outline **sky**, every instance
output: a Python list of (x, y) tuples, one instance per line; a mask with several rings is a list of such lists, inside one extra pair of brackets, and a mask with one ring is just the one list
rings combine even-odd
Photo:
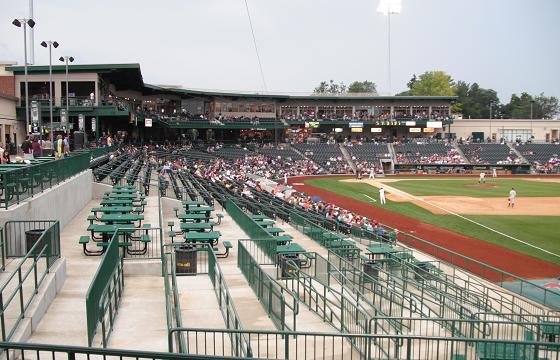
[[(48, 64), (48, 51), (38, 44), (43, 40), (56, 40), (62, 45), (53, 51), (54, 62), (62, 55), (72, 55), (78, 64), (107, 63), (140, 63), (144, 81), (151, 84), (179, 85), (188, 88), (255, 91), (264, 91), (253, 43), (244, 0), (94, 0), (35, 0), (35, 64)], [(419, 74), (429, 70), (444, 70), (456, 79), (495, 89), (503, 102), (507, 102), (512, 94), (523, 92), (560, 96), (560, 0), (402, 0), (402, 13), (391, 16), (392, 93), (406, 90), (406, 84), (413, 74)], [(268, 92), (310, 92), (323, 80), (343, 81), (348, 84), (355, 80), (369, 80), (375, 82), (380, 93), (389, 93), (387, 62), (387, 17), (376, 12), (380, 0), (247, 0), (249, 7)], [(23, 63), (23, 32), (11, 24), (12, 19), (28, 16), (28, 0), (0, 0), (0, 61), (14, 60)]]

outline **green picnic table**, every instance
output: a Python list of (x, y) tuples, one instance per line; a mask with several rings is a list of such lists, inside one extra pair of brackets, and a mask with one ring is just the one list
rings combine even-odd
[(111, 213), (119, 213), (123, 214), (132, 212), (134, 208), (131, 206), (106, 206), (104, 207), (100, 207), (92, 208), (91, 211), (95, 214), (98, 212), (110, 214)]
[(106, 195), (105, 194), (104, 199), (129, 199), (134, 200), (138, 199), (141, 200), (143, 199), (143, 195), (140, 195), (138, 198), (138, 194), (122, 193), (111, 193), (108, 195)]
[(182, 205), (186, 207), (195, 206), (201, 206), (206, 205), (206, 202), (202, 201), (196, 201), (188, 200), (184, 200), (183, 202), (182, 200)]
[(215, 224), (214, 222), (200, 223), (182, 223), (184, 222), (180, 223), (180, 230), (184, 232), (199, 231), (203, 231), (208, 230), (213, 231), (213, 228)]
[(134, 191), (135, 187), (134, 186), (126, 185), (117, 185), (113, 186), (113, 189), (133, 189)]
[(541, 331), (543, 335), (547, 337), (549, 342), (555, 343), (559, 338), (560, 340), (560, 322), (556, 321), (543, 321), (540, 323), (541, 327)]
[(480, 360), (515, 360), (534, 359), (531, 354), (525, 354), (525, 350), (530, 350), (527, 346), (517, 344), (505, 343), (481, 342), (477, 342), (476, 347), (476, 353)]
[(209, 212), (214, 211), (214, 207), (204, 206), (197, 206), (195, 207), (189, 207), (186, 211), (186, 213), (198, 213)]
[(291, 235), (287, 234), (283, 235), (276, 236), (273, 238), (276, 242), (277, 245), (286, 245), (290, 243), (293, 239), (293, 238)]
[(141, 224), (141, 222), (144, 218), (144, 216), (143, 215), (133, 214), (105, 214), (101, 216), (100, 221), (105, 223), (109, 225), (114, 224), (131, 224), (138, 220)]
[[(108, 242), (113, 235), (118, 229), (122, 233), (128, 236), (132, 234), (136, 231), (136, 227), (134, 225), (126, 224), (117, 224), (113, 225), (101, 224), (92, 224), (88, 226), (87, 231), (91, 232), (91, 236), (94, 241), (103, 241)], [(101, 238), (95, 236), (95, 234), (100, 234)]]
[(218, 231), (213, 231), (209, 232), (188, 232), (184, 234), (185, 243), (186, 242), (205, 242), (211, 245), (212, 246), (216, 246), (218, 242), (218, 240), (221, 235), (222, 234)]
[(271, 220), (257, 220), (254, 222), (264, 228), (271, 226), (273, 226), (275, 223), (275, 221)]
[(388, 258), (390, 255), (399, 251), (395, 248), (391, 246), (382, 244), (378, 244), (380, 245), (371, 245), (367, 247), (368, 255), (369, 258), (373, 260), (384, 258)]
[(271, 227), (273, 228), (266, 228), (265, 230), (270, 234), (273, 236), (277, 236), (281, 233), (282, 233), (286, 231), (281, 228), (275, 227)]
[(414, 258), (414, 256), (409, 252), (397, 251), (399, 252), (395, 252), (389, 255), (391, 257), (389, 258), (395, 259), (402, 262), (403, 261), (407, 261)]
[(214, 219), (210, 216), (205, 214), (179, 214), (177, 217), (183, 222), (191, 221), (200, 222), (208, 222), (212, 219)]
[(326, 232), (322, 236), (325, 241), (330, 241), (343, 240), (348, 238), (348, 236), (343, 234), (338, 233)]
[(112, 189), (110, 193), (108, 194), (135, 194), (139, 192), (135, 189), (131, 189), (123, 188), (121, 189)]
[(113, 206), (117, 205), (130, 206), (133, 202), (133, 200), (129, 199), (103, 199), (100, 203), (100, 205), (105, 206)]
[(265, 215), (258, 214), (256, 215), (251, 215), (251, 218), (254, 220), (266, 220), (270, 219), (269, 217)]
[(276, 252), (278, 255), (289, 254), (302, 254), (306, 252), (304, 248), (300, 245), (296, 243), (290, 243), (292, 244), (276, 246), (278, 247), (277, 248)]

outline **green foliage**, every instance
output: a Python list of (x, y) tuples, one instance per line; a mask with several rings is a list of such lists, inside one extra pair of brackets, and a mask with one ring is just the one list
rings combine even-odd
[(482, 119), (489, 118), (490, 106), (491, 102), (493, 105), (492, 118), (501, 116), (497, 92), (491, 89), (485, 89), (480, 87), (477, 83), (469, 84), (463, 81), (458, 81), (456, 88), (458, 98), (457, 100), (458, 108), (454, 112), (459, 113), (458, 109), (464, 118), (469, 118)]
[(346, 92), (347, 88), (347, 87), (343, 82), (337, 83), (339, 84), (335, 83), (332, 79), (328, 82), (326, 81), (322, 81), (319, 85), (319, 86), (314, 89), (314, 93), (319, 94), (342, 94)]
[(534, 97), (524, 91), (519, 97), (516, 93), (512, 95), (509, 104), (504, 105), (503, 109), (504, 117), (511, 118), (520, 118), (527, 119), (531, 118), (531, 104), (532, 106), (532, 119), (551, 119), (560, 112), (560, 106), (558, 98), (553, 96), (547, 97), (542, 93), (538, 96)]
[(348, 93), (366, 93), (377, 94), (376, 88), (376, 84), (370, 81), (366, 80), (361, 82), (359, 81), (355, 81), (348, 86)]
[(451, 76), (442, 71), (429, 71), (420, 75), (418, 79), (410, 82), (412, 87), (411, 91), (413, 96), (454, 96), (456, 92), (455, 84)]

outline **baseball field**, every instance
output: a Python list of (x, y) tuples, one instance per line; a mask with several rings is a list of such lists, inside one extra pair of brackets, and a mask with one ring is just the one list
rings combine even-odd
[[(308, 193), (311, 188), (323, 190), (359, 201), (368, 207), (399, 214), (417, 221), (415, 227), (421, 227), (425, 223), (508, 249), (555, 264), (560, 264), (560, 178), (487, 178), (484, 184), (478, 184), (478, 177), (458, 178), (385, 178), (356, 180), (352, 178), (330, 177), (303, 180)], [(515, 188), (517, 197), (514, 208), (508, 207), (508, 195), (511, 188)], [(386, 189), (387, 205), (381, 205), (379, 201), (379, 187)], [(414, 234), (415, 228), (406, 229)], [(392, 225), (398, 227), (400, 219)], [(383, 222), (384, 218), (381, 214), (379, 221)], [(494, 256), (499, 257), (499, 254), (488, 254)], [(503, 262), (508, 260), (506, 255)]]

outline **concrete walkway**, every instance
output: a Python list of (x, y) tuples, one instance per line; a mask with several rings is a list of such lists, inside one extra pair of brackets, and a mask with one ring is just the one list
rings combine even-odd
[(88, 288), (99, 265), (100, 257), (85, 256), (82, 251), (82, 247), (78, 244), (79, 236), (88, 234), (86, 229), (89, 223), (86, 218), (90, 213), (91, 208), (99, 205), (99, 200), (89, 202), (64, 229), (61, 234), (61, 253), (67, 262), (67, 277), (63, 287), (58, 294), (29, 340), (28, 342), (87, 346), (86, 310), (85, 299)]

